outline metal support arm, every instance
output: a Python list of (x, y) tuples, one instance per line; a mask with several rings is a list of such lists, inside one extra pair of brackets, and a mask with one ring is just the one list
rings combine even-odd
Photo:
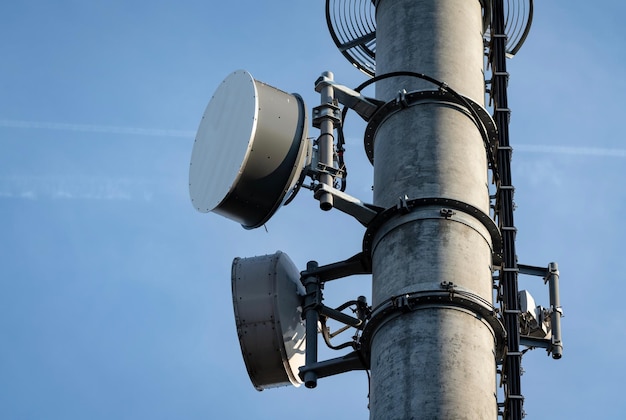
[(303, 379), (312, 374), (317, 378), (322, 378), (354, 370), (366, 370), (366, 367), (357, 351), (354, 351), (343, 356), (304, 366), (299, 369), (299, 376)]
[(333, 196), (334, 207), (343, 212), (352, 216), (365, 226), (367, 226), (378, 214), (382, 209), (369, 204), (364, 203), (357, 199), (328, 185), (320, 183), (316, 188), (314, 194), (315, 198), (319, 200), (322, 197)]
[[(301, 367), (299, 375), (307, 388), (316, 388), (318, 378), (329, 376), (353, 370), (366, 368), (359, 353), (353, 352), (342, 357), (320, 362), (318, 360), (318, 324), (326, 318), (332, 319), (351, 327), (363, 329), (369, 311), (364, 297), (360, 297), (355, 301), (348, 302), (335, 310), (322, 304), (323, 296), (322, 291), (324, 279), (334, 278), (337, 268), (343, 274), (348, 270), (363, 270), (361, 254), (358, 254), (348, 260), (326, 266), (320, 267), (316, 261), (308, 261), (306, 270), (301, 273), (301, 281), (305, 288), (306, 293), (304, 297), (302, 316), (305, 321), (306, 329), (305, 365)], [(352, 304), (357, 304), (357, 317), (350, 316), (340, 311)]]
[(314, 276), (322, 282), (333, 280), (353, 275), (366, 274), (371, 274), (371, 261), (365, 257), (364, 253), (361, 252), (345, 260), (338, 262), (316, 267), (314, 269), (301, 272), (301, 278), (312, 276)]
[(363, 96), (362, 94), (343, 85), (337, 83), (328, 77), (322, 76), (315, 83), (315, 90), (320, 93), (323, 88), (330, 86), (333, 88), (336, 99), (347, 107), (353, 110), (367, 122), (371, 117), (385, 102), (376, 99)]
[(546, 348), (548, 352), (555, 359), (559, 359), (562, 357), (563, 347), (561, 332), (561, 318), (563, 314), (560, 302), (559, 279), (560, 275), (557, 263), (552, 262), (546, 267), (540, 267), (518, 264), (520, 274), (532, 275), (542, 277), (549, 287), (551, 336), (550, 339), (541, 339), (525, 336), (521, 337), (521, 344), (530, 347), (537, 347)]

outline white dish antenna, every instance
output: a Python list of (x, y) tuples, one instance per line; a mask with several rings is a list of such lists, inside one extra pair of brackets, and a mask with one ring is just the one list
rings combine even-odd
[(308, 147), (306, 108), (301, 96), (287, 93), (255, 80), (247, 71), (239, 70), (228, 76), (213, 95), (204, 113), (198, 129), (192, 152), (189, 175), (190, 197), (195, 208), (201, 212), (214, 212), (238, 222), (245, 228), (250, 229), (262, 226), (296, 191), (296, 186), (305, 166)]
[(299, 368), (305, 365), (306, 331), (302, 315), (302, 302), (305, 291), (300, 281), (300, 273), (287, 255), (279, 251), (274, 254), (247, 258), (237, 258), (233, 261), (231, 278), (234, 310), (237, 330), (243, 357), (250, 379), (255, 388), (260, 391), (269, 388), (288, 385), (298, 386), (303, 382), (298, 375)]

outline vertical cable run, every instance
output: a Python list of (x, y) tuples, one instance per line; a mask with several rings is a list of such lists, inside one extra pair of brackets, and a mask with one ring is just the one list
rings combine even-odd
[(507, 345), (503, 367), (505, 390), (505, 404), (503, 416), (505, 420), (521, 420), (523, 416), (523, 397), (521, 393), (521, 363), (519, 323), (518, 280), (518, 271), (515, 244), (516, 231), (514, 223), (513, 187), (511, 177), (511, 149), (509, 139), (509, 114), (507, 93), (508, 75), (506, 65), (506, 44), (507, 38), (505, 34), (503, 0), (493, 0), (491, 45), (492, 87), (494, 103), (494, 117), (499, 135), (499, 142), (497, 154), (499, 178), (499, 183), (497, 187), (498, 219), (503, 241), (503, 260), (500, 272), (500, 284), (502, 288), (504, 322), (507, 333)]

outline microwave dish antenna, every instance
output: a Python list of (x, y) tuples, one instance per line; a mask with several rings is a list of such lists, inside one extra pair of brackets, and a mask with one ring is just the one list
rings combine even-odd
[(327, 0), (325, 9), (327, 23), (332, 39), (342, 54), (358, 69), (370, 76), (374, 76), (375, 70), (376, 30), (374, 1), (370, 0)]
[(288, 203), (298, 191), (299, 181), (306, 165), (309, 146), (307, 135), (307, 116), (305, 104), (299, 95), (287, 93), (256, 80), (247, 71), (239, 70), (228, 76), (217, 89), (210, 101), (199, 125), (192, 152), (189, 174), (189, 190), (192, 203), (199, 212), (214, 212), (237, 222), (247, 229), (257, 228), (265, 224), (282, 205)]
[[(376, 69), (376, 5), (380, 0), (327, 0), (325, 9), (327, 25), (334, 43), (343, 55), (359, 70), (371, 77), (375, 75)], [(533, 0), (509, 0), (504, 3), (505, 23), (505, 32), (507, 36), (506, 51), (508, 57), (514, 56), (520, 49), (526, 39), (531, 27), (533, 16)], [(487, 29), (491, 14), (492, 0), (481, 0), (484, 12), (485, 36), (488, 40), (491, 34)]]
[[(525, 41), (532, 25), (534, 10), (533, 0), (509, 0), (503, 3), (504, 9), (504, 26), (507, 37), (506, 46), (506, 54), (509, 59), (518, 53)], [(489, 39), (489, 34), (486, 33), (486, 38)], [(491, 0), (488, 0), (489, 5), (491, 5)]]
[(292, 260), (284, 253), (278, 250), (275, 254), (246, 258), (235, 258), (232, 264), (231, 280), (233, 305), (237, 330), (242, 354), (251, 382), (258, 391), (275, 387), (292, 385), (299, 386), (302, 382), (298, 374), (299, 367), (305, 365), (306, 337), (306, 330), (302, 317), (303, 297), (306, 291), (300, 281), (300, 274)]

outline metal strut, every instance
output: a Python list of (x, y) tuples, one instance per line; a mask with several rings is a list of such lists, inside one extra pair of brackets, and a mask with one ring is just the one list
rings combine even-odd
[[(307, 388), (316, 388), (318, 379), (354, 370), (361, 370), (366, 369), (366, 364), (360, 352), (356, 350), (357, 343), (354, 339), (337, 347), (331, 346), (329, 340), (325, 343), (333, 350), (349, 347), (354, 347), (354, 351), (343, 356), (323, 361), (318, 361), (318, 324), (324, 325), (326, 318), (332, 319), (346, 325), (340, 332), (352, 327), (361, 330), (365, 327), (366, 319), (370, 313), (365, 297), (361, 296), (356, 300), (348, 302), (335, 309), (326, 306), (322, 303), (323, 299), (322, 289), (325, 282), (352, 275), (359, 274), (371, 273), (371, 268), (368, 261), (360, 253), (346, 260), (320, 267), (316, 261), (308, 261), (306, 270), (301, 273), (301, 281), (305, 288), (306, 293), (303, 300), (302, 316), (305, 321), (306, 331), (305, 365), (299, 368), (299, 376)], [(340, 311), (354, 304), (357, 308), (355, 318)], [(325, 341), (331, 338), (324, 336)]]

